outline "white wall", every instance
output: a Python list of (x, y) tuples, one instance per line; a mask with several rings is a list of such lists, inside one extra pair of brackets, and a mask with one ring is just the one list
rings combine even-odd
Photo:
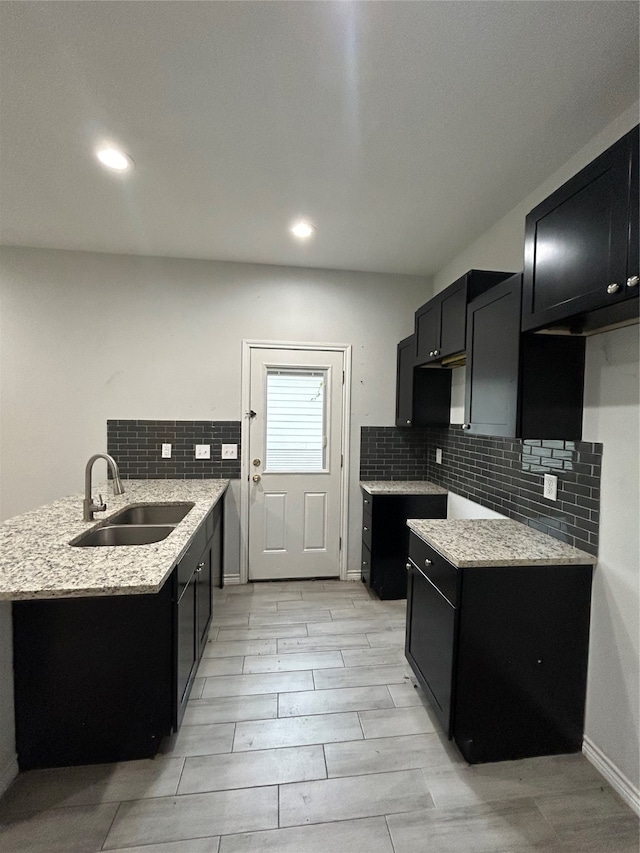
[[(600, 543), (598, 564), (594, 578), (586, 722), (587, 745), (605, 773), (608, 769), (632, 798), (640, 796), (640, 662), (639, 658), (640, 614), (638, 521), (639, 515), (639, 473), (638, 468), (639, 428), (638, 325), (588, 338), (585, 389), (584, 441), (603, 442)], [(464, 250), (433, 278), (436, 294), (469, 269), (478, 268), (519, 271), (523, 266), (524, 221), (527, 212), (638, 122), (638, 105), (619, 117), (518, 206)], [(464, 370), (455, 370), (452, 400), (452, 422), (459, 423), (464, 419)]]

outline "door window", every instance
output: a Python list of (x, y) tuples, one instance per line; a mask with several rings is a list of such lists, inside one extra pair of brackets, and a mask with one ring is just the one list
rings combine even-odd
[(266, 378), (266, 448), (265, 473), (299, 473), (318, 472), (326, 470), (326, 396), (327, 370), (283, 369), (268, 368)]

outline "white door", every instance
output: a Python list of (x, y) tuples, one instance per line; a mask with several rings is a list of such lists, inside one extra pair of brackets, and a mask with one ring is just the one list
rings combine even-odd
[(251, 348), (250, 353), (250, 410), (248, 453), (249, 465), (249, 515), (248, 538), (249, 580), (288, 578), (337, 577), (340, 571), (341, 487), (343, 396), (343, 355), (342, 351)]

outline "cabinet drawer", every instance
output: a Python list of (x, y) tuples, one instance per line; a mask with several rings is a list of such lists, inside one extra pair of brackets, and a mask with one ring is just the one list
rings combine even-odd
[(418, 569), (455, 608), (458, 602), (458, 587), (459, 575), (457, 569), (414, 533), (410, 535), (409, 552), (410, 559)]
[(370, 517), (363, 516), (362, 535), (362, 540), (363, 546), (366, 546), (370, 550), (372, 546), (372, 523)]

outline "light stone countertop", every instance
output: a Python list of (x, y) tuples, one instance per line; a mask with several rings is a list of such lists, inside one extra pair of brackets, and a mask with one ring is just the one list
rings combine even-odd
[[(95, 514), (95, 520), (87, 523), (82, 520), (82, 494), (65, 497), (50, 504), (5, 521), (0, 527), (0, 600), (21, 600), (154, 593), (158, 592), (187, 548), (193, 535), (210, 510), (224, 495), (230, 481), (221, 480), (123, 480), (125, 495), (113, 496), (110, 484), (93, 485), (94, 498), (100, 492), (105, 498), (107, 511)], [(98, 526), (117, 511), (132, 503), (168, 503), (188, 500), (196, 504), (165, 540), (156, 543), (131, 546), (75, 547), (68, 543), (93, 527)]]
[(447, 495), (449, 490), (428, 481), (361, 481), (360, 486), (363, 490), (372, 495)]
[(424, 520), (408, 519), (408, 527), (456, 567), (485, 567), (547, 565), (594, 565), (597, 561), (596, 557), (512, 519), (458, 519)]

